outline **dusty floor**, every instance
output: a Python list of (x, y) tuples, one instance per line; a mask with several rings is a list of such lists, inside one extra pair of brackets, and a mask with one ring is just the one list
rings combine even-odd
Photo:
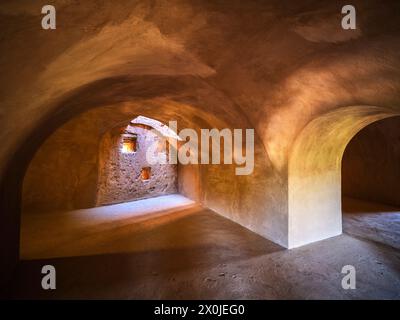
[(343, 222), (343, 228), (344, 232), (353, 236), (373, 241), (387, 245), (400, 250), (400, 209), (392, 206), (357, 200), (349, 198), (345, 198), (343, 202), (343, 211), (345, 214)]
[[(355, 229), (357, 238), (347, 234), (288, 251), (209, 210), (205, 209), (180, 196), (167, 196), (133, 203), (69, 213), (63, 216), (55, 215), (24, 217), (22, 233), (23, 257), (37, 259), (21, 261), (13, 296), (25, 298), (61, 298), (184, 299), (348, 299), (373, 298), (400, 299), (400, 253), (391, 237), (383, 236), (378, 242), (367, 229), (362, 229), (362, 217), (352, 213), (344, 216), (345, 232)], [(40, 288), (41, 268), (45, 263), (55, 265), (57, 272), (57, 290), (45, 291)], [(349, 264), (355, 266), (357, 273), (357, 290), (343, 290), (341, 286), (341, 267)], [(370, 224), (371, 218), (365, 217), (377, 234), (382, 234), (377, 230), (383, 226), (386, 233), (391, 227), (393, 232), (399, 232), (397, 215), (389, 226), (377, 222)], [(37, 243), (42, 243), (42, 250), (33, 250)], [(383, 244), (388, 238), (389, 245)]]

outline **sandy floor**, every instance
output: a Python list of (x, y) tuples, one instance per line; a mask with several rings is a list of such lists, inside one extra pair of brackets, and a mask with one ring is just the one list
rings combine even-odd
[[(60, 298), (181, 299), (343, 299), (377, 298), (400, 299), (400, 251), (396, 249), (398, 224), (386, 225), (385, 220), (379, 223), (379, 217), (374, 217), (374, 224), (365, 216), (378, 235), (383, 233), (378, 230), (383, 225), (385, 237), (374, 238), (362, 222), (363, 217), (354, 216), (354, 213), (344, 215), (345, 232), (357, 232), (356, 237), (346, 234), (292, 250), (287, 250), (208, 210), (180, 196), (168, 196), (132, 203), (54, 215), (23, 216), (21, 255), (26, 259), (35, 259), (21, 262), (16, 278), (13, 296), (25, 298)], [(57, 272), (57, 289), (53, 291), (41, 290), (41, 267), (45, 264), (55, 265)], [(357, 290), (345, 290), (341, 288), (342, 266), (352, 264), (357, 271)], [(388, 236), (392, 227), (395, 236)], [(35, 249), (40, 243), (40, 250)]]
[[(21, 242), (20, 257), (24, 260), (44, 258), (79, 256), (109, 253), (128, 252), (160, 249), (164, 246), (168, 246), (168, 242), (164, 235), (157, 233), (157, 226), (169, 225), (173, 222), (202, 209), (201, 207), (190, 200), (180, 195), (169, 195), (148, 199), (94, 208), (63, 212), (40, 214), (27, 214), (22, 216), (21, 231)], [(161, 237), (160, 241), (156, 244), (157, 237)]]

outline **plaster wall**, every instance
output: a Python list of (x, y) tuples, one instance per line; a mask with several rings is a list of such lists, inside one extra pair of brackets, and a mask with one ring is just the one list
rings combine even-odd
[(400, 206), (400, 120), (399, 116), (379, 121), (368, 126), (358, 133), (350, 142), (346, 148), (342, 162), (342, 194), (354, 198), (396, 206)]

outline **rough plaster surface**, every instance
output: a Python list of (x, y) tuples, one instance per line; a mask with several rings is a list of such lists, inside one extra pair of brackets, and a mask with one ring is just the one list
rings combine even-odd
[[(97, 199), (97, 205), (102, 205), (152, 197), (177, 192), (177, 165), (167, 164), (151, 164), (147, 161), (146, 154), (149, 148), (155, 144), (160, 153), (167, 155), (166, 142), (163, 138), (145, 128), (129, 126), (127, 130), (130, 134), (135, 134), (137, 138), (137, 150), (133, 153), (121, 153), (123, 138), (121, 134), (125, 128), (117, 128), (105, 134), (100, 147), (99, 172), (99, 177)], [(141, 177), (141, 170), (144, 168), (150, 168), (150, 179), (144, 181)]]
[[(39, 149), (29, 167), (24, 182), (24, 190), (23, 197), (24, 211), (47, 211), (51, 212), (92, 207), (99, 203), (96, 199), (96, 192), (99, 181), (97, 173), (103, 161), (99, 161), (99, 151), (103, 136), (118, 125), (128, 123), (140, 113), (167, 123), (171, 120), (178, 121), (178, 130), (185, 128), (195, 128), (200, 136), (199, 128), (233, 128), (247, 127), (242, 123), (237, 123), (241, 119), (236, 112), (226, 113), (227, 118), (223, 121), (210, 114), (184, 104), (172, 103), (162, 99), (155, 102), (145, 101), (138, 103), (126, 103), (104, 107), (99, 107), (83, 113), (77, 117), (72, 119), (51, 135)], [(266, 154), (260, 141), (256, 136), (255, 145), (255, 166), (253, 174), (239, 177), (235, 175), (235, 165), (196, 165), (178, 166), (178, 192), (209, 207), (221, 214), (282, 245), (286, 244), (287, 217), (284, 203), (279, 200), (286, 198), (285, 189), (280, 187), (283, 182), (265, 158)], [(71, 156), (65, 157), (59, 144), (67, 148), (72, 146), (81, 152), (66, 153)], [(91, 175), (85, 176), (80, 173), (90, 171)]]

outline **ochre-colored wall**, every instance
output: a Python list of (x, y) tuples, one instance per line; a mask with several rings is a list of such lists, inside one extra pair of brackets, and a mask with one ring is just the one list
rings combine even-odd
[(368, 126), (358, 133), (351, 141), (348, 145), (345, 151), (342, 162), (342, 189), (343, 195), (368, 201), (384, 203), (391, 205), (400, 206), (400, 116), (379, 121)]
[(200, 169), (199, 165), (178, 165), (178, 188), (180, 193), (185, 196), (192, 200), (200, 202), (202, 198), (201, 194), (200, 175)]

